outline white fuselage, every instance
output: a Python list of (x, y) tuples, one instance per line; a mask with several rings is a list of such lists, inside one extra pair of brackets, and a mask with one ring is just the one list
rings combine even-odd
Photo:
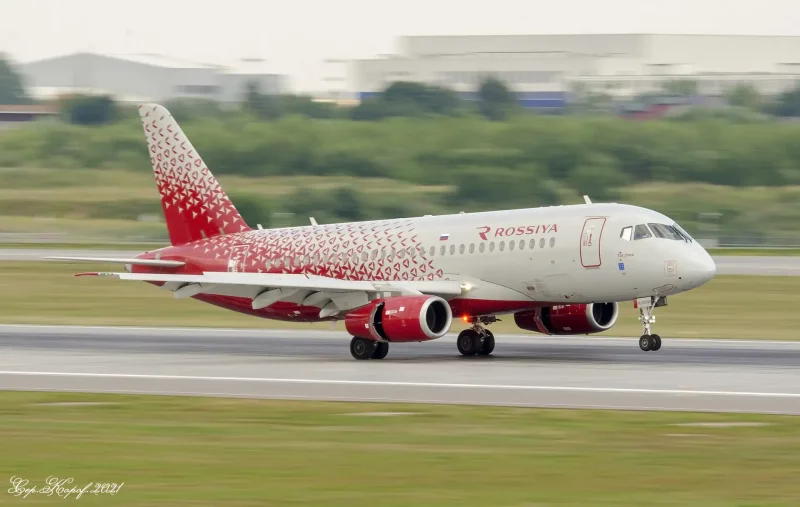
[[(705, 250), (693, 239), (659, 237), (643, 224), (671, 227), (675, 222), (662, 214), (639, 207), (616, 204), (587, 204), (353, 223), (252, 231), (241, 235), (248, 247), (240, 251), (260, 252), (258, 261), (241, 259), (243, 271), (298, 272), (331, 276), (344, 279), (397, 280), (432, 280), (447, 279), (465, 281), (471, 287), (462, 298), (484, 301), (547, 303), (581, 303), (622, 301), (651, 296), (666, 296), (692, 289), (710, 280), (715, 274), (714, 262)], [(634, 239), (633, 228), (643, 225), (651, 237)], [(515, 310), (512, 305), (508, 310), (497, 309), (496, 314)]]

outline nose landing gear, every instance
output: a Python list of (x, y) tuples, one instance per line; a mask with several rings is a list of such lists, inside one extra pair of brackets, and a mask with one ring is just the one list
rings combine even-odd
[(484, 326), (497, 321), (497, 317), (473, 317), (470, 322), (474, 325), (472, 327), (461, 332), (457, 339), (457, 347), (460, 353), (465, 356), (471, 356), (475, 355), (488, 356), (493, 352), (495, 345), (495, 340), (493, 335), (490, 331), (486, 330)]
[(639, 340), (639, 346), (642, 351), (658, 351), (661, 347), (661, 337), (656, 334), (651, 334), (651, 327), (656, 321), (653, 311), (657, 307), (666, 306), (666, 298), (655, 297), (641, 298), (634, 301), (635, 307), (639, 308), (639, 319), (643, 326), (643, 334)]

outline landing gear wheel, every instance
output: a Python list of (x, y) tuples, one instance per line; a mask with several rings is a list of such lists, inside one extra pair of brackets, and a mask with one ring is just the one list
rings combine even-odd
[(650, 350), (653, 351), (658, 351), (661, 347), (661, 337), (658, 335), (651, 335), (651, 339), (655, 342)]
[[(376, 342), (361, 338), (355, 337), (351, 340), (350, 349), (351, 355), (358, 360), (364, 360), (372, 358), (376, 346)], [(388, 346), (387, 351), (388, 353)]]
[(460, 353), (465, 356), (472, 356), (478, 353), (481, 346), (480, 337), (477, 332), (471, 329), (467, 329), (460, 333), (457, 339), (457, 347)]
[(655, 334), (651, 334), (651, 328), (655, 321), (655, 317), (653, 313), (654, 308), (658, 305), (661, 298), (657, 297), (639, 298), (636, 302), (640, 315), (639, 319), (643, 326), (643, 334), (639, 340), (640, 349), (644, 351), (658, 351), (661, 347), (661, 337)]
[(493, 334), (486, 330), (483, 343), (478, 350), (478, 355), (486, 356), (490, 355), (493, 351), (495, 346), (495, 340)]
[(376, 342), (375, 348), (371, 357), (373, 359), (383, 359), (387, 356), (389, 349), (389, 342)]

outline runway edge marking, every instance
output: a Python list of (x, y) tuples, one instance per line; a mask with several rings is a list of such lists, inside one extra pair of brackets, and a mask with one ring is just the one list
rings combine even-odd
[(673, 395), (722, 396), (789, 398), (800, 398), (800, 393), (748, 392), (689, 390), (597, 387), (550, 386), (462, 384), (453, 383), (412, 382), (309, 379), (298, 379), (243, 377), (191, 376), (142, 374), (87, 373), (73, 372), (40, 372), (18, 371), (0, 371), (0, 375), (17, 376), (79, 377), (88, 378), (113, 378), (151, 380), (178, 380), (244, 382), (346, 385), (366, 385), (392, 387), (428, 387), (472, 389), (548, 391), (652, 394)]

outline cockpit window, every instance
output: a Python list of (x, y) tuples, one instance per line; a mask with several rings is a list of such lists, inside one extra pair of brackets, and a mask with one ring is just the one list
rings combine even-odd
[(693, 242), (693, 238), (682, 228), (676, 223), (674, 223), (673, 226), (684, 238), (689, 243)]
[(645, 224), (640, 224), (635, 226), (634, 233), (634, 240), (639, 240), (649, 238), (653, 236), (650, 231)]
[(666, 239), (681, 241), (686, 241), (686, 238), (673, 226), (661, 224), (649, 223), (649, 227), (653, 232), (654, 235), (659, 238)]
[(631, 239), (633, 229), (632, 226), (627, 226), (629, 227), (624, 227), (621, 231), (620, 237), (624, 240), (626, 241), (630, 241)]

